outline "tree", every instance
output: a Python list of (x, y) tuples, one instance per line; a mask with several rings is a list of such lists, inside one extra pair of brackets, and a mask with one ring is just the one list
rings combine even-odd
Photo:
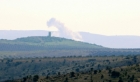
[(99, 74), (101, 71), (102, 70), (99, 70)]
[(91, 71), (93, 71), (93, 68), (91, 68)]
[(118, 82), (123, 82), (122, 78), (120, 77)]
[(74, 72), (70, 72), (70, 77), (75, 77), (75, 73)]
[(105, 76), (101, 75), (101, 79), (105, 78), (103, 77)]
[(66, 78), (64, 82), (68, 82), (68, 78)]
[(50, 77), (47, 75), (46, 78), (47, 79)]
[(75, 68), (77, 69), (74, 71), (79, 72), (79, 68)]
[(93, 77), (91, 72), (91, 75), (90, 82), (93, 82)]
[(120, 76), (120, 73), (116, 71), (112, 71), (111, 76), (112, 78), (116, 78)]
[(40, 76), (36, 75), (33, 77), (33, 81), (36, 82), (38, 81), (39, 77)]
[(23, 82), (26, 82), (27, 78), (28, 77), (23, 77)]
[(97, 70), (94, 70), (94, 74), (97, 74)]
[(59, 77), (60, 76), (60, 72), (58, 72)]
[(132, 60), (133, 60), (135, 64), (137, 61), (137, 56), (134, 56)]
[(135, 77), (133, 74), (132, 77), (131, 76), (130, 81), (132, 81), (133, 82), (133, 81)]

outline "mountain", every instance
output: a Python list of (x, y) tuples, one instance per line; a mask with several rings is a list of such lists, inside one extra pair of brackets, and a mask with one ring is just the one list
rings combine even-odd
[(96, 34), (93, 34), (85, 32), (80, 32), (81, 36), (82, 35), (84, 42), (94, 43), (100, 45), (111, 48), (140, 48), (139, 41), (140, 43), (140, 36), (131, 36), (129, 35), (130, 36), (125, 35), (127, 36), (121, 35), (123, 36), (108, 36)]
[[(96, 34), (94, 34), (86, 32), (79, 32), (83, 38), (83, 42), (87, 42), (89, 43), (96, 44), (111, 48), (140, 48), (139, 41), (140, 43), (140, 36), (126, 36), (128, 35), (124, 36), (108, 36)], [(25, 31), (17, 30), (0, 30), (0, 39), (9, 39), (11, 40), (22, 37), (35, 36), (46, 36), (48, 35), (48, 31), (38, 30), (23, 30)]]

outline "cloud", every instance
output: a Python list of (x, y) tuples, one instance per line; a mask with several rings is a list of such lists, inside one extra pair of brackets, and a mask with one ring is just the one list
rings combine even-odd
[(54, 36), (56, 34), (56, 36), (67, 38), (79, 41), (82, 41), (82, 37), (78, 32), (74, 32), (66, 27), (65, 28), (64, 24), (54, 18), (52, 18), (47, 22), (47, 26), (50, 27), (54, 26), (55, 27), (58, 29), (58, 33), (55, 33)]

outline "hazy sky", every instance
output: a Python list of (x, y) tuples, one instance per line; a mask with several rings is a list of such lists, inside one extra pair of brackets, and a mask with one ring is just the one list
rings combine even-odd
[(48, 30), (46, 23), (52, 17), (64, 24), (66, 27), (74, 31), (84, 31), (98, 34), (111, 35), (139, 35), (140, 37), (140, 0), (0, 0), (0, 30)]

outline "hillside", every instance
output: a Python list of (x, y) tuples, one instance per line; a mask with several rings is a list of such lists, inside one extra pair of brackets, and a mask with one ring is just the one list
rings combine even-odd
[[(10, 59), (12, 60), (6, 59), (0, 60), (0, 64), (2, 65), (0, 68), (0, 81), (5, 80), (12, 80), (10, 81), (4, 81), (7, 82), (139, 82), (140, 80), (140, 56), (138, 55), (133, 56), (127, 55), (129, 56), (98, 56), (76, 57), (69, 57), (41, 58), (21, 59)], [(15, 70), (17, 71), (12, 71), (10, 70)]]
[[(64, 75), (50, 76), (50, 77), (48, 76), (44, 77), (36, 75), (32, 76), (27, 76), (21, 79), (17, 80), (9, 81), (10, 82), (35, 82), (33, 81), (38, 82), (53, 82), (51, 81), (56, 82), (139, 82), (140, 80), (140, 76), (139, 78), (140, 72), (139, 70), (140, 68), (139, 64), (131, 66), (116, 67), (118, 68), (109, 69), (99, 70), (95, 70), (87, 72), (82, 72), (78, 73), (72, 72)], [(7, 82), (6, 80), (5, 82)]]
[(33, 37), (28, 37), (18, 38), (14, 40), (10, 40), (2, 39), (0, 41), (0, 59), (7, 58), (27, 58), (44, 57), (54, 57), (71, 56), (78, 56), (99, 55), (131, 55), (135, 55), (140, 54), (140, 49), (113, 49), (104, 47), (94, 44), (87, 43), (78, 41), (76, 41), (69, 39), (62, 38), (56, 37), (38, 36), (31, 36)]
[[(118, 67), (116, 68), (105, 70), (107, 69), (101, 70), (95, 70), (87, 72), (82, 72), (78, 73), (72, 72), (64, 75), (50, 76), (51, 77), (47, 76), (45, 77), (39, 76), (37, 75), (24, 77), (23, 79), (15, 80), (13, 81), (16, 82), (34, 82), (32, 81), (41, 82), (53, 82), (51, 81), (56, 82), (139, 82), (140, 80), (140, 76), (139, 78), (140, 73), (139, 68), (140, 70), (140, 67), (138, 63), (137, 65), (129, 66)], [(10, 81), (12, 82), (12, 80)]]
[(0, 51), (24, 51), (37, 50), (41, 50), (54, 49), (52, 50), (57, 49), (80, 49), (95, 48), (105, 48), (103, 47), (95, 44), (83, 43), (85, 42), (76, 41), (68, 39), (56, 37), (52, 37), (38, 36), (34, 36), (32, 37), (28, 37), (20, 38), (13, 40), (0, 40), (0, 46), (3, 46), (1, 47), (0, 47)]
[(7, 58), (25, 58), (30, 57), (28, 58), (41, 57), (53, 57), (68, 56), (72, 56), (76, 55), (77, 56), (82, 55), (80, 56), (85, 56), (90, 54), (90, 51), (88, 50), (99, 49), (107, 49), (103, 47), (95, 44), (91, 44), (83, 42), (71, 40), (72, 39), (68, 39), (56, 37), (39, 36), (31, 36), (33, 37), (28, 37), (18, 38), (14, 40), (10, 40), (2, 39), (0, 41), (0, 59)]
[[(114, 48), (140, 48), (140, 45), (138, 45), (140, 41), (140, 36), (130, 35), (125, 35), (109, 36), (103, 35), (90, 33), (86, 32), (78, 32), (82, 37), (84, 42), (95, 44), (101, 45), (105, 47)], [(8, 39), (12, 40), (18, 38), (32, 36), (46, 36), (48, 35), (48, 31), (42, 30), (0, 30), (0, 39)], [(69, 38), (67, 37), (64, 35), (59, 37), (62, 37)], [(54, 37), (53, 33), (58, 33), (56, 32), (52, 32), (52, 34)]]

